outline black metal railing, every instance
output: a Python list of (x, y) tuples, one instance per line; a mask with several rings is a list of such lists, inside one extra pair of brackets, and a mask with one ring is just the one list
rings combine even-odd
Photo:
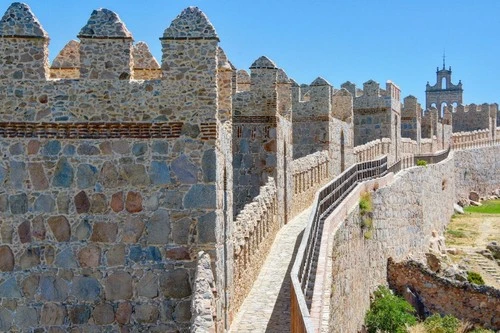
[(428, 163), (426, 164), (433, 164), (438, 163), (444, 160), (448, 157), (451, 147), (448, 147), (448, 149), (442, 151), (435, 154), (424, 154), (414, 155), (414, 163), (416, 166), (418, 161), (424, 161)]
[(329, 214), (334, 210), (359, 182), (384, 175), (387, 171), (387, 155), (377, 160), (359, 163), (352, 166), (320, 190), (317, 196), (317, 200), (313, 209), (314, 215), (307, 228), (307, 235), (305, 234), (303, 239), (306, 243), (298, 274), (301, 288), (306, 300), (307, 306), (310, 309), (311, 304), (316, 272), (324, 221)]

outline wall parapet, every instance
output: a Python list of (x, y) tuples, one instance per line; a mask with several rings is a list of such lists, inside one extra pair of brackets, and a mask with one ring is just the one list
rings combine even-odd
[(196, 265), (195, 275), (193, 287), (193, 292), (191, 302), (191, 315), (192, 313), (190, 332), (197, 333), (216, 333), (216, 325), (214, 319), (216, 313), (215, 310), (215, 298), (214, 291), (216, 291), (214, 276), (211, 267), (211, 260), (209, 255), (203, 251), (198, 252), (198, 259)]
[(278, 209), (277, 190), (274, 178), (269, 177), (267, 183), (260, 187), (260, 194), (244, 207), (235, 219), (234, 232), (234, 284), (238, 286), (235, 290), (233, 302), (232, 314), (236, 313), (247, 295), (250, 291), (278, 231), (280, 227), (277, 215)]
[(357, 163), (369, 161), (373, 160), (379, 157), (390, 153), (391, 139), (387, 138), (383, 138), (381, 139), (377, 139), (369, 142), (365, 144), (354, 147), (354, 154), (356, 157), (356, 161)]
[(387, 264), (389, 286), (401, 294), (408, 288), (420, 298), (425, 307), (429, 309), (432, 313), (450, 314), (463, 320), (478, 324), (486, 328), (496, 330), (500, 330), (500, 319), (498, 316), (498, 309), (500, 306), (500, 290), (487, 286), (479, 286), (464, 282), (452, 281), (441, 277), (430, 271), (422, 264), (411, 260), (405, 262), (397, 263), (390, 257)]
[(316, 192), (329, 178), (329, 167), (330, 159), (327, 151), (317, 152), (295, 160), (294, 159), (291, 166), (294, 188), (293, 197), (292, 218), (305, 209), (311, 204)]
[(453, 133), (452, 138), (453, 149), (465, 149), (474, 148), (493, 145), (500, 144), (500, 138), (496, 135), (494, 138), (491, 132), (490, 134), (490, 130), (485, 129), (481, 130), (466, 132), (461, 132)]

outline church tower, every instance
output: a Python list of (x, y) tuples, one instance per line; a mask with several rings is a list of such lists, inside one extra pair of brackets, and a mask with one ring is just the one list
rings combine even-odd
[(443, 117), (443, 110), (444, 106), (450, 106), (456, 103), (455, 106), (463, 103), (462, 102), (463, 90), (461, 81), (459, 81), (457, 85), (453, 84), (451, 78), (452, 72), (451, 65), (447, 71), (445, 64), (445, 57), (443, 54), (443, 66), (441, 71), (438, 66), (436, 73), (437, 77), (436, 84), (432, 86), (427, 81), (426, 90), (426, 108), (436, 107), (440, 112), (440, 117)]

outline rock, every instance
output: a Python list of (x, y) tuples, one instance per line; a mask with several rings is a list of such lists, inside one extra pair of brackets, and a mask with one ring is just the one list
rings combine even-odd
[(153, 153), (159, 154), (162, 155), (167, 155), (168, 153), (168, 149), (169, 147), (168, 142), (164, 141), (154, 141), (152, 145), (152, 149)]
[(50, 276), (42, 276), (40, 280), (39, 289), (40, 287), (41, 298), (46, 301), (55, 301), (60, 302), (65, 301), (68, 296), (68, 290), (69, 292), (68, 284), (62, 279), (58, 277)]
[(89, 276), (81, 276), (74, 278), (73, 283), (71, 287), (71, 295), (80, 301), (84, 301), (93, 302), (98, 300), (101, 293), (101, 286), (98, 280), (94, 278)]
[(158, 276), (151, 272), (146, 272), (142, 278), (140, 280), (137, 286), (137, 290), (138, 296), (142, 296), (150, 298), (154, 298), (158, 296)]
[(64, 320), (67, 314), (65, 306), (53, 303), (44, 303), (42, 307), (41, 314), (41, 324), (47, 326), (60, 325), (64, 324)]
[(21, 243), (27, 243), (31, 242), (31, 227), (29, 221), (23, 221), (18, 227), (18, 232), (19, 238)]
[(433, 253), (425, 253), (425, 254), (427, 261), (427, 265), (433, 272), (437, 272), (440, 270), (441, 266), (441, 260)]
[(12, 312), (3, 307), (0, 307), (0, 331), (4, 332), (8, 332), (12, 328), (13, 317)]
[(49, 185), (42, 163), (29, 163), (28, 168), (32, 185), (34, 190), (39, 191), (48, 189)]
[(132, 296), (132, 278), (130, 274), (126, 272), (115, 272), (110, 275), (105, 279), (104, 286), (106, 298), (108, 300), (129, 300)]
[(458, 204), (459, 205), (462, 207), (470, 206), (469, 205), (469, 200), (464, 198), (460, 198), (462, 199), (459, 199)]
[(31, 233), (33, 238), (40, 240), (44, 240), (46, 236), (46, 230), (44, 220), (42, 215), (39, 215), (32, 220), (32, 229)]
[(188, 248), (184, 247), (174, 247), (176, 248), (172, 248), (166, 249), (166, 256), (168, 259), (177, 260), (190, 260), (191, 258), (190, 253)]
[(112, 196), (110, 205), (112, 210), (117, 213), (123, 210), (124, 208), (124, 196), (123, 191), (119, 191), (121, 192), (114, 193)]
[(69, 317), (72, 324), (78, 325), (82, 325), (87, 324), (90, 318), (91, 308), (87, 305), (76, 305), (69, 309)]
[(70, 201), (70, 197), (67, 193), (61, 192), (57, 195), (57, 197), (56, 201), (57, 201), (58, 212), (61, 214), (68, 214), (69, 210)]
[(0, 284), (0, 298), (4, 299), (5, 298), (9, 298), (13, 299), (17, 298), (21, 298), (22, 296), (16, 281), (15, 276), (4, 281)]
[(84, 268), (88, 267), (93, 268), (98, 267), (100, 263), (100, 260), (101, 252), (99, 247), (93, 245), (89, 245), (89, 246), (83, 248), (79, 251), (78, 256), (78, 260), (81, 267)]
[(191, 187), (189, 191), (185, 195), (183, 203), (185, 208), (188, 209), (194, 208), (195, 209), (209, 209), (216, 208), (216, 194), (215, 185), (208, 185), (196, 184)]
[(90, 208), (90, 201), (85, 191), (81, 191), (75, 196), (74, 201), (76, 210), (78, 214), (81, 214), (88, 213)]
[(69, 188), (72, 184), (74, 175), (73, 169), (70, 164), (64, 156), (57, 163), (52, 182), (52, 186), (57, 187)]
[(36, 212), (49, 213), (54, 211), (55, 207), (55, 201), (50, 194), (42, 194), (35, 200), (34, 205), (34, 211)]
[(5, 272), (9, 272), (14, 270), (14, 254), (13, 254), (11, 249), (7, 245), (4, 245), (0, 246), (0, 271)]
[(82, 241), (88, 240), (91, 234), (91, 228), (90, 224), (87, 220), (83, 220), (83, 221), (79, 223), (75, 230), (75, 236), (77, 240)]
[(17, 195), (11, 195), (8, 200), (10, 208), (10, 210), (12, 214), (23, 214), (27, 212), (28, 210), (28, 198), (25, 192)]
[(60, 216), (50, 217), (48, 220), (48, 224), (55, 238), (58, 242), (66, 242), (70, 241), (71, 235), (71, 228), (69, 223), (65, 216)]
[(24, 298), (29, 299), (33, 299), (37, 291), (39, 284), (40, 278), (39, 276), (35, 274), (31, 274), (25, 279), (21, 282), (21, 288)]
[(483, 205), (479, 202), (471, 200), (470, 203), (470, 205), (475, 206), (481, 206)]
[(216, 214), (214, 211), (199, 217), (197, 226), (198, 230), (198, 239), (201, 244), (212, 243), (216, 243)]
[(95, 242), (110, 243), (115, 243), (118, 232), (118, 228), (116, 223), (96, 222), (93, 228), (93, 232), (91, 237), (91, 241)]
[(119, 174), (114, 163), (109, 161), (106, 161), (101, 169), (99, 180), (105, 188), (114, 188), (125, 185), (126, 184), (122, 177)]
[(108, 250), (106, 257), (107, 265), (112, 267), (115, 266), (121, 266), (125, 264), (125, 246), (121, 244), (115, 246)]
[(59, 252), (56, 257), (54, 262), (56, 266), (60, 268), (73, 269), (77, 268), (77, 261), (74, 254), (73, 248), (69, 247), (68, 247)]
[(123, 231), (122, 242), (127, 243), (136, 243), (141, 237), (144, 230), (145, 225), (143, 221), (138, 217), (132, 216), (128, 216), (123, 224)]
[(124, 179), (130, 184), (134, 186), (146, 186), (150, 184), (150, 181), (145, 169), (144, 165), (140, 164), (127, 164), (122, 166), (121, 170), (122, 170), (121, 174)]
[(215, 182), (216, 180), (216, 169), (217, 165), (216, 160), (215, 150), (211, 149), (204, 152), (202, 160), (202, 167), (204, 179), (205, 182)]
[(130, 213), (135, 213), (139, 212), (143, 210), (142, 203), (142, 197), (140, 193), (131, 191), (127, 193), (126, 204), (125, 206), (127, 211)]
[(183, 184), (196, 184), (198, 177), (198, 170), (197, 166), (192, 163), (187, 156), (183, 154), (172, 162), (171, 167), (177, 178), (177, 181)]
[(108, 325), (113, 323), (115, 319), (114, 311), (113, 310), (113, 306), (110, 304), (105, 304), (100, 304), (95, 307), (92, 315), (95, 323), (98, 325)]
[(40, 249), (38, 248), (27, 248), (20, 257), (19, 262), (21, 269), (26, 270), (31, 268), (40, 264)]
[(24, 162), (11, 161), (10, 164), (9, 175), (10, 181), (13, 187), (17, 189), (22, 189), (24, 186), (24, 181), (26, 177), (26, 166)]
[(135, 143), (132, 148), (132, 151), (133, 155), (138, 156), (142, 156), (147, 153), (147, 151), (148, 147), (146, 143)]
[(14, 322), (14, 323), (17, 327), (24, 328), (34, 327), (38, 326), (38, 319), (39, 321), (37, 310), (34, 308), (26, 306), (18, 306), (15, 317)]
[(496, 241), (489, 243), (486, 248), (490, 251), (493, 257), (498, 260), (499, 258), (500, 260), (500, 246)]
[(159, 310), (157, 306), (150, 304), (139, 304), (135, 306), (134, 313), (134, 317), (136, 322), (141, 323), (154, 323), (157, 321), (159, 314)]
[(84, 142), (78, 147), (77, 152), (80, 155), (85, 155), (90, 156), (99, 155), (100, 153), (100, 149), (95, 146), (89, 143)]
[(471, 191), (469, 194), (469, 199), (472, 201), (478, 202), (480, 201), (480, 197), (478, 193), (474, 191)]
[(450, 265), (450, 266), (443, 270), (442, 276), (462, 282), (467, 281), (467, 271), (460, 268), (456, 265)]
[(448, 248), (446, 249), (447, 253), (454, 255), (456, 255), (460, 252), (455, 248)]
[(115, 318), (118, 323), (124, 325), (129, 323), (131, 314), (132, 314), (132, 305), (128, 302), (121, 302), (123, 303), (119, 303), (117, 309), (116, 308)]
[(152, 216), (146, 226), (147, 230), (147, 240), (149, 244), (166, 244), (169, 242), (170, 230), (170, 216), (168, 211), (163, 209), (158, 209)]
[(60, 141), (54, 140), (50, 140), (52, 141), (48, 141), (44, 146), (42, 150), (42, 155), (47, 156), (57, 156), (61, 150), (61, 145)]
[(130, 151), (130, 146), (127, 140), (120, 140), (116, 141), (113, 141), (112, 144), (112, 150), (117, 153), (120, 154), (128, 154)]
[(188, 273), (186, 269), (178, 268), (173, 270), (162, 273), (160, 277), (160, 289), (163, 294), (166, 298), (175, 298), (180, 299), (189, 296), (191, 293), (191, 285)]
[(90, 212), (96, 214), (102, 214), (106, 212), (108, 207), (106, 195), (102, 193), (94, 193), (91, 198), (90, 208)]
[(81, 164), (78, 166), (77, 173), (77, 184), (78, 188), (83, 189), (92, 188), (95, 184), (97, 180), (98, 177), (97, 168), (92, 165), (88, 164)]
[(455, 203), (454, 206), (454, 212), (458, 214), (464, 214), (464, 210), (463, 210), (462, 206), (458, 205), (460, 204)]
[(192, 315), (190, 305), (191, 301), (181, 301), (176, 305), (175, 310), (173, 313), (173, 317), (176, 322), (186, 322), (186, 323), (190, 321)]
[(172, 222), (171, 229), (171, 234), (173, 242), (180, 245), (184, 245), (188, 244), (191, 231), (191, 227), (192, 221), (190, 218), (183, 218)]
[(495, 260), (494, 256), (493, 255), (490, 251), (485, 249), (486, 250), (481, 250), (476, 252), (482, 255), (488, 259), (491, 260)]
[(150, 180), (153, 185), (161, 185), (168, 184), (171, 182), (170, 175), (170, 171), (165, 161), (153, 161), (151, 162), (150, 173)]

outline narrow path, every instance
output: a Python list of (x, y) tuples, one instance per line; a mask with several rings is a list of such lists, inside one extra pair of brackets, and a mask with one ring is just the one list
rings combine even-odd
[(254, 332), (281, 333), (290, 331), (290, 279), (289, 275), (293, 264), (293, 259), (300, 243), (302, 233), (307, 223), (311, 209), (307, 209), (282, 228), (278, 233), (271, 248), (266, 260), (252, 289), (242, 305), (228, 332), (239, 333)]

